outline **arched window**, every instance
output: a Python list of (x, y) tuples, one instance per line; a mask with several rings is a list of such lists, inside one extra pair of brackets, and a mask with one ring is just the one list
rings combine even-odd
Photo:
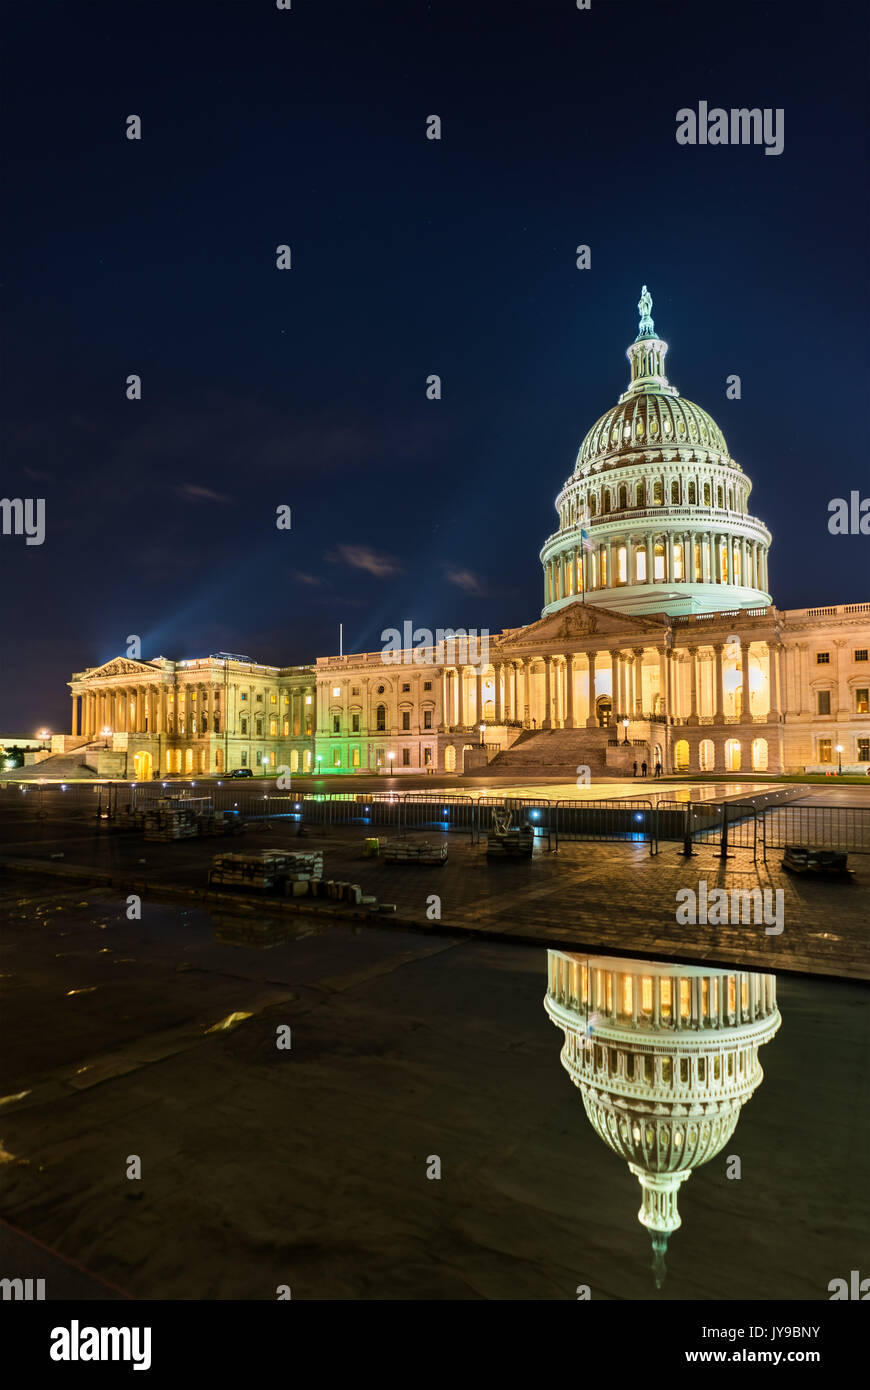
[(717, 489), (717, 507), (720, 509), (724, 509), (724, 491), (721, 485)]
[(639, 508), (643, 507), (645, 494), (644, 489), (644, 484), (641, 482), (637, 484), (636, 491), (636, 500), (635, 505)]
[(609, 489), (605, 489), (603, 501), (603, 511), (606, 513), (610, 513), (612, 506), (611, 493)]
[(653, 483), (652, 496), (652, 505), (662, 505), (663, 501), (663, 485), (661, 480), (658, 480)]
[(695, 505), (697, 501), (697, 489), (695, 481), (690, 481), (688, 485), (688, 503), (691, 505)]
[(597, 502), (594, 494), (591, 494), (589, 498), (588, 508), (590, 517), (595, 517), (597, 510)]
[(679, 481), (675, 480), (671, 482), (671, 504), (679, 504), (680, 500), (680, 486)]
[(709, 482), (705, 482), (703, 491), (704, 505), (709, 506), (711, 505), (711, 486)]
[(386, 730), (386, 708), (383, 704), (379, 704), (376, 708), (376, 731), (382, 732)]
[(622, 485), (619, 489), (619, 500), (618, 505), (620, 510), (626, 510), (628, 507), (628, 493), (626, 485)]

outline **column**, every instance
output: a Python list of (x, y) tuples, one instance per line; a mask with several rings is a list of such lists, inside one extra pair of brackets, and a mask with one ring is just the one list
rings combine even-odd
[(446, 667), (442, 667), (441, 676), (441, 729), (445, 730), (450, 722), (448, 718), (448, 672)]
[(643, 664), (644, 648), (634, 648), (633, 653), (635, 660), (635, 703), (633, 713), (637, 715), (642, 713), (644, 708), (643, 703), (644, 698), (643, 689)]
[(694, 568), (693, 537), (688, 531), (683, 534), (683, 582), (689, 583), (694, 581)]
[(544, 716), (541, 723), (541, 727), (545, 729), (550, 729), (553, 727), (552, 722), (551, 707), (552, 703), (552, 678), (551, 673), (552, 659), (549, 655), (544, 658), (545, 678), (545, 705)]
[(666, 657), (667, 653), (667, 649), (663, 647), (659, 649), (659, 679), (660, 701), (660, 714), (667, 716), (671, 713), (668, 700), (667, 679), (668, 674)]
[(524, 672), (524, 699), (522, 720), (524, 724), (529, 724), (531, 720), (531, 659), (529, 658), (523, 662)]
[(612, 588), (614, 582), (612, 558), (612, 540), (608, 539), (605, 543), (606, 565), (606, 588)]
[(678, 716), (678, 703), (677, 696), (675, 652), (669, 648), (666, 653), (667, 695), (667, 711), (670, 723)]
[(503, 663), (494, 664), (495, 698), (494, 702), (495, 724), (502, 725), (504, 718), (504, 710), (502, 690), (502, 681), (505, 668)]
[(595, 705), (595, 665), (597, 652), (588, 650), (586, 654), (588, 667), (589, 701), (588, 713), (586, 721), (586, 727), (591, 728), (596, 727)]
[(609, 650), (611, 665), (611, 721), (615, 723), (618, 711), (619, 687), (619, 654), (618, 650)]
[(484, 722), (483, 713), (483, 672), (482, 667), (477, 666), (475, 676), (475, 719), (478, 726)]
[(742, 704), (741, 723), (752, 723), (752, 718), (750, 707), (749, 668), (750, 645), (747, 639), (741, 638), (742, 685), (741, 690)]
[(564, 726), (572, 730), (575, 726), (574, 711), (574, 697), (575, 659), (574, 654), (567, 654), (565, 658), (566, 664), (566, 708)]
[(699, 724), (698, 711), (697, 686), (697, 647), (692, 645), (688, 648), (690, 667), (690, 710), (688, 722), (691, 726)]
[(671, 585), (675, 583), (675, 550), (674, 535), (672, 531), (667, 532), (667, 562), (666, 579), (668, 584)]
[(714, 643), (715, 662), (714, 685), (714, 720), (716, 724), (724, 723), (724, 695), (723, 672), (723, 659), (724, 643)]
[(769, 698), (768, 720), (772, 722), (779, 722), (780, 718), (779, 684), (778, 675), (779, 651), (779, 643), (767, 642), (769, 674), (768, 672)]
[(652, 536), (648, 534), (645, 540), (646, 562), (646, 578), (645, 583), (649, 584), (653, 582), (653, 551), (654, 549)]

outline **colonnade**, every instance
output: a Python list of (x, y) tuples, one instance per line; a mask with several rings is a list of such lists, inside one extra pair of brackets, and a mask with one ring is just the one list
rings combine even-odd
[[(601, 721), (596, 702), (603, 694), (609, 698), (608, 723), (655, 717), (691, 724), (751, 723), (758, 719), (780, 720), (780, 643), (765, 639), (760, 643), (766, 656), (767, 710), (753, 714), (750, 697), (750, 640), (741, 642), (739, 652), (741, 712), (726, 714), (725, 641), (672, 647), (665, 644), (553, 653), (496, 661), (489, 667), (450, 667), (441, 669), (442, 728), (471, 728), (481, 724), (523, 723), (545, 728), (597, 727)], [(702, 647), (712, 651), (712, 694), (702, 699), (698, 657)], [(578, 701), (577, 676), (585, 677), (586, 700)], [(598, 690), (598, 677), (609, 672), (609, 689)], [(681, 679), (681, 667), (688, 666), (686, 679)]]
[(732, 538), (717, 532), (669, 532), (661, 536), (646, 534), (604, 539), (591, 550), (584, 550), (578, 541), (544, 563), (545, 605), (585, 592), (652, 583), (672, 584), (685, 582), (746, 587), (768, 592), (768, 563), (766, 545), (745, 537)]
[[(224, 733), (224, 717), (233, 717), (224, 708), (227, 697), (224, 685), (189, 683), (179, 686), (154, 682), (142, 684), (115, 684), (72, 691), (71, 733), (84, 737), (99, 737), (104, 729), (117, 733), (179, 736), (185, 737)], [(240, 718), (247, 719), (246, 735), (250, 737), (300, 737), (313, 730), (314, 708), (314, 691), (312, 687), (278, 691), (276, 705), (235, 702), (235, 734), (241, 733)], [(257, 719), (263, 721), (260, 735), (256, 731)], [(306, 706), (306, 695), (312, 702)]]

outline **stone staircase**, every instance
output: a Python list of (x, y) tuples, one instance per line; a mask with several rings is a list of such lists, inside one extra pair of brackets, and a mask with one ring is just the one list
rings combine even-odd
[(496, 755), (488, 765), (486, 771), (500, 777), (515, 775), (522, 778), (553, 777), (575, 780), (578, 766), (589, 766), (591, 778), (606, 776), (606, 751), (609, 739), (616, 736), (612, 730), (583, 728), (530, 731), (524, 732), (512, 747)]
[(61, 781), (68, 779), (97, 778), (98, 774), (96, 768), (97, 754), (105, 751), (102, 743), (86, 745), (72, 752), (54, 754), (36, 764), (13, 770), (8, 776), (16, 781), (45, 779), (52, 781)]

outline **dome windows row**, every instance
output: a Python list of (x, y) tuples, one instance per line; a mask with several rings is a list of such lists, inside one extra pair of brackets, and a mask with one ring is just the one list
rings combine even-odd
[(689, 1029), (734, 1026), (776, 1012), (775, 977), (753, 972), (685, 976), (682, 972), (671, 975), (640, 974), (591, 964), (584, 960), (556, 952), (549, 952), (548, 996), (562, 1006), (588, 1015), (597, 1014), (615, 1024), (628, 1024), (668, 1029), (678, 1026)]
[(757, 1064), (757, 1042), (740, 1048), (717, 1051), (704, 1055), (664, 1055), (659, 1052), (633, 1052), (622, 1046), (597, 1042), (568, 1029), (565, 1036), (565, 1057), (575, 1078), (606, 1089), (608, 1082), (622, 1082), (648, 1089), (690, 1092), (699, 1101), (704, 1099), (702, 1092), (711, 1089), (721, 1094), (741, 1090), (755, 1080)]
[(674, 478), (668, 479), (657, 478), (596, 489), (565, 500), (559, 505), (560, 529), (569, 529), (581, 523), (585, 517), (592, 519), (635, 509), (662, 506), (667, 503), (672, 506), (701, 506), (745, 514), (749, 493), (740, 488), (706, 480)]

